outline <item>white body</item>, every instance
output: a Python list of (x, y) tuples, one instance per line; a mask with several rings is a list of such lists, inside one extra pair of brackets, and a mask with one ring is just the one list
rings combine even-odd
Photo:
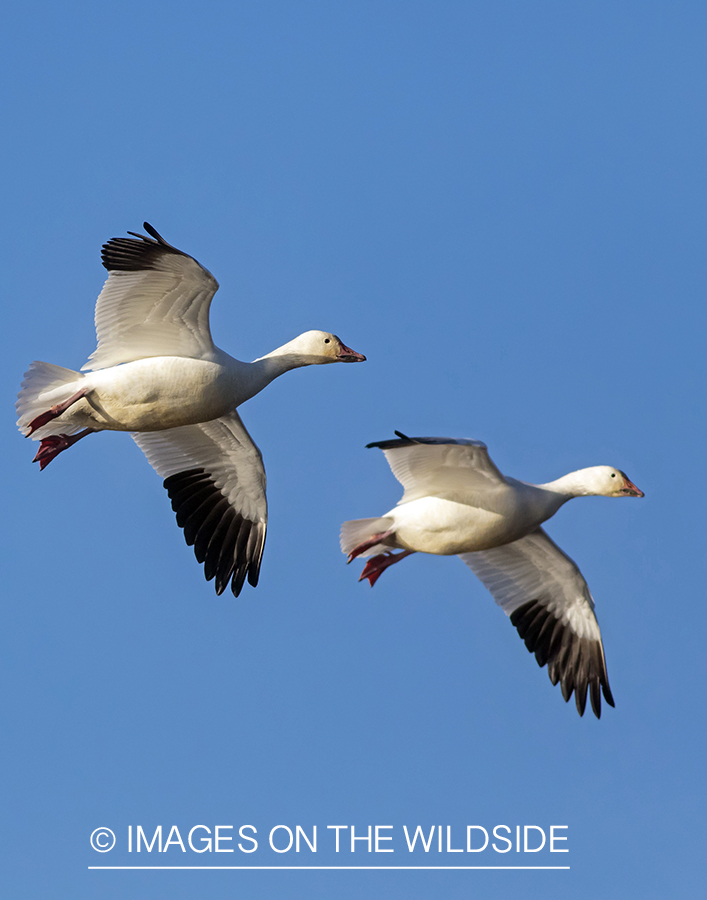
[(251, 584), (256, 585), (265, 536), (267, 515), (265, 473), (260, 453), (235, 410), (284, 372), (305, 365), (361, 361), (366, 358), (345, 346), (334, 334), (311, 330), (254, 362), (240, 362), (215, 346), (210, 333), (209, 308), (219, 284), (195, 259), (170, 246), (145, 222), (151, 237), (115, 238), (103, 246), (103, 263), (110, 273), (96, 304), (97, 347), (81, 373), (43, 362), (31, 363), (17, 400), (18, 426), (22, 433), (42, 442), (36, 458), (42, 469), (60, 452), (91, 432), (106, 430), (130, 432), (166, 485), (177, 519), (209, 578), (215, 577), (219, 594), (231, 576), (233, 593), (239, 593), (246, 573)]
[(32, 406), (43, 409), (63, 401), (81, 389), (88, 392), (86, 397), (78, 401), (59, 417), (37, 432), (39, 438), (46, 434), (89, 427), (96, 431), (109, 430), (134, 432), (162, 430), (219, 418), (234, 410), (261, 390), (284, 369), (264, 360), (245, 364), (222, 352), (219, 362), (168, 356), (141, 359), (77, 376), (76, 380), (38, 394)]
[(547, 484), (535, 485), (503, 476), (491, 460), (485, 444), (478, 441), (441, 438), (408, 438), (401, 434), (399, 440), (370, 445), (380, 447), (405, 491), (399, 503), (382, 517), (344, 522), (341, 532), (341, 546), (351, 562), (356, 556), (372, 556), (360, 578), (368, 578), (372, 586), (387, 567), (415, 552), (458, 556), (476, 573), (512, 621), (541, 665), (547, 663), (553, 684), (560, 680), (565, 700), (575, 691), (578, 710), (583, 714), (588, 688), (596, 716), (601, 714), (601, 693), (613, 705), (593, 599), (577, 565), (539, 527), (571, 498), (585, 495), (620, 496), (644, 496), (619, 470), (605, 465), (579, 470)]
[(384, 518), (392, 522), (391, 529), (395, 532), (394, 547), (439, 555), (451, 555), (493, 548), (519, 539), (552, 516), (569, 497), (546, 487), (531, 485), (508, 478), (506, 484), (485, 493), (472, 502), (430, 496), (402, 503), (385, 514)]

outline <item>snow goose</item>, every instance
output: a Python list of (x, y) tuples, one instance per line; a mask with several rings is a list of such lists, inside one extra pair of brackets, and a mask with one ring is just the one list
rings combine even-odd
[(578, 567), (549, 537), (540, 526), (567, 501), (578, 496), (637, 497), (645, 496), (622, 471), (605, 465), (575, 471), (548, 484), (534, 485), (502, 475), (490, 458), (484, 442), (431, 437), (409, 438), (396, 430), (399, 439), (367, 444), (382, 449), (394, 474), (404, 487), (404, 494), (397, 506), (382, 517), (349, 521), (342, 525), (341, 546), (350, 563), (357, 556), (371, 556), (358, 580), (368, 579), (372, 587), (385, 569), (415, 552), (459, 556), (481, 580), (507, 615), (542, 668), (546, 663), (553, 686), (559, 681), (565, 702), (574, 692), (579, 715), (584, 713), (588, 688), (593, 712), (600, 718), (602, 690), (607, 703), (615, 706), (608, 680), (602, 640), (590, 591)]
[(253, 587), (258, 581), (267, 523), (266, 480), (261, 454), (235, 410), (284, 372), (306, 365), (364, 361), (366, 357), (346, 347), (336, 335), (311, 330), (251, 363), (238, 361), (214, 345), (210, 331), (208, 310), (219, 283), (192, 257), (167, 243), (148, 222), (143, 225), (149, 236), (129, 232), (133, 237), (110, 239), (102, 248), (102, 262), (110, 274), (96, 303), (97, 348), (79, 372), (43, 362), (33, 362), (25, 376), (17, 401), (18, 425), (23, 434), (41, 442), (35, 458), (42, 470), (61, 452), (91, 433), (104, 430), (129, 431), (163, 481), (179, 524), (209, 580), (215, 578), (216, 593), (221, 594), (229, 583), (237, 597), (246, 577)]

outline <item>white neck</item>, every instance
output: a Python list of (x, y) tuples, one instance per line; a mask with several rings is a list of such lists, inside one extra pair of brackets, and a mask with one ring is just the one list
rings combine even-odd
[(570, 499), (581, 496), (588, 496), (595, 495), (596, 491), (592, 487), (588, 475), (593, 469), (582, 469), (569, 473), (554, 481), (538, 486), (564, 498), (562, 502), (565, 502)]
[(571, 473), (549, 483), (538, 485), (526, 482), (519, 482), (523, 487), (529, 502), (533, 517), (537, 517), (538, 524), (553, 516), (567, 501), (575, 497), (584, 495), (587, 491), (582, 488), (581, 472)]
[(309, 365), (313, 363), (312, 357), (302, 353), (298, 346), (301, 338), (297, 338), (279, 347), (262, 357), (254, 361), (254, 365), (261, 362), (266, 370), (274, 372), (271, 379), (285, 372), (298, 367)]
[(549, 518), (557, 512), (564, 503), (573, 498), (584, 496), (600, 496), (615, 497), (623, 495), (621, 491), (616, 489), (626, 480), (621, 472), (605, 465), (577, 470), (548, 483), (537, 485), (519, 481), (527, 497), (530, 510), (539, 523)]
[(236, 391), (239, 405), (257, 394), (261, 391), (276, 378), (292, 369), (308, 365), (311, 363), (303, 355), (291, 352), (290, 342), (268, 354), (249, 363), (232, 362), (231, 368), (236, 368), (235, 374), (238, 387)]

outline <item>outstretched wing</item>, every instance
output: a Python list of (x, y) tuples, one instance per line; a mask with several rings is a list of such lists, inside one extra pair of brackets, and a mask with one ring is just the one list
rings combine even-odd
[(409, 438), (396, 431), (400, 439), (371, 443), (366, 446), (382, 449), (395, 476), (404, 487), (404, 494), (400, 504), (428, 496), (453, 496), (462, 502), (480, 491), (485, 491), (508, 485), (507, 481), (489, 457), (487, 446), (481, 441), (435, 437), (423, 437)]
[(193, 545), (198, 562), (203, 563), (206, 580), (216, 577), (215, 590), (220, 596), (231, 578), (231, 589), (237, 597), (247, 577), (252, 586), (257, 586), (267, 524), (266, 478), (261, 455), (237, 414), (233, 412), (227, 416), (199, 424), (146, 433), (136, 433), (132, 436), (158, 474), (162, 477), (187, 544)]
[(460, 554), (460, 558), (473, 570), (510, 618), (530, 652), (534, 652), (540, 666), (547, 664), (549, 677), (554, 686), (559, 680), (564, 700), (568, 701), (574, 690), (578, 712), (583, 715), (589, 688), (592, 709), (598, 718), (601, 714), (601, 692), (613, 708), (614, 702), (609, 685), (601, 634), (594, 612), (594, 603), (585, 580), (577, 566), (549, 537), (541, 527), (528, 535), (512, 543), (489, 550)]
[(130, 238), (113, 238), (102, 246), (102, 263), (110, 274), (96, 303), (95, 318), (98, 346), (82, 369), (101, 369), (122, 363), (155, 356), (173, 356), (199, 358), (212, 358), (215, 352), (209, 325), (209, 306), (219, 285), (213, 276), (194, 259), (167, 243), (147, 222), (143, 224), (150, 236), (136, 235)]

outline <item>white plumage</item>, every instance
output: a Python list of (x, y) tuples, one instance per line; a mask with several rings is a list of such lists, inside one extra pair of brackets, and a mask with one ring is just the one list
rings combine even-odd
[(257, 585), (267, 524), (266, 479), (261, 456), (235, 409), (284, 372), (306, 365), (364, 361), (365, 357), (345, 346), (335, 334), (311, 330), (252, 363), (238, 361), (214, 345), (209, 329), (209, 308), (219, 283), (194, 259), (167, 243), (147, 222), (147, 234), (112, 239), (103, 246), (102, 259), (110, 274), (97, 300), (95, 315), (97, 347), (80, 373), (44, 362), (33, 362), (26, 374), (16, 403), (20, 432), (41, 442), (35, 458), (42, 469), (61, 452), (89, 434), (102, 430), (129, 431), (164, 481), (179, 523), (209, 579), (215, 577), (219, 595), (230, 582), (237, 597), (246, 577), (251, 585)]
[(619, 470), (605, 465), (579, 470), (548, 484), (534, 485), (502, 475), (490, 458), (485, 444), (478, 441), (443, 438), (409, 438), (397, 432), (399, 439), (367, 445), (381, 448), (405, 492), (397, 506), (379, 518), (348, 521), (341, 528), (341, 548), (351, 561), (358, 556), (371, 556), (361, 575), (373, 585), (387, 567), (415, 552), (458, 556), (474, 571), (512, 621), (541, 666), (546, 665), (553, 685), (560, 681), (565, 701), (574, 693), (578, 712), (583, 715), (588, 689), (593, 710), (600, 717), (602, 690), (606, 701), (613, 706), (599, 627), (594, 612), (594, 602), (579, 568), (547, 535), (540, 526), (571, 498), (588, 495), (643, 497), (643, 493)]

